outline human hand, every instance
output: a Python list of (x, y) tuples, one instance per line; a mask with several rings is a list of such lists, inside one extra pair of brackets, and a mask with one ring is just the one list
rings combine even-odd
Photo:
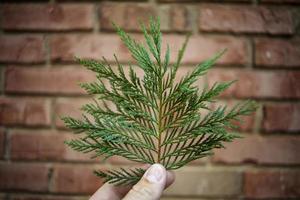
[(169, 186), (174, 182), (175, 178), (174, 173), (165, 170), (163, 166), (159, 164), (154, 164), (147, 170), (139, 182), (135, 185), (130, 187), (129, 186), (123, 187), (125, 186), (118, 187), (111, 184), (105, 184), (94, 193), (90, 200), (148, 200), (159, 200), (162, 194), (163, 190)]

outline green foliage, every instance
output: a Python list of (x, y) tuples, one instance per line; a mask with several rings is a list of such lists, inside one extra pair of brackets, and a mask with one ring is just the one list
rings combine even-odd
[[(84, 153), (93, 152), (95, 158), (103, 155), (106, 159), (112, 156), (120, 156), (133, 161), (150, 164), (161, 163), (168, 170), (175, 170), (192, 161), (212, 154), (213, 148), (222, 148), (224, 142), (229, 142), (240, 136), (227, 131), (235, 128), (234, 121), (239, 121), (241, 115), (248, 115), (254, 111), (256, 107), (254, 102), (248, 101), (238, 104), (229, 110), (225, 105), (212, 110), (209, 105), (225, 90), (234, 82), (216, 83), (211, 87), (206, 86), (202, 91), (194, 83), (209, 70), (224, 53), (224, 50), (210, 59), (196, 66), (192, 72), (186, 75), (179, 81), (175, 83), (175, 77), (183, 56), (188, 41), (189, 35), (178, 53), (177, 61), (170, 65), (170, 50), (168, 46), (162, 61), (161, 44), (162, 39), (159, 20), (151, 19), (149, 31), (143, 24), (141, 26), (148, 48), (137, 42), (119, 27), (115, 25), (118, 34), (131, 53), (139, 68), (144, 72), (143, 77), (139, 77), (132, 66), (128, 66), (129, 72), (125, 74), (123, 66), (115, 55), (116, 69), (109, 64), (104, 57), (101, 61), (77, 59), (79, 63), (83, 65), (88, 69), (96, 73), (97, 81), (90, 83), (82, 83), (81, 87), (90, 95), (96, 95), (95, 102), (83, 106), (82, 109), (85, 113), (82, 121), (71, 117), (64, 117), (63, 119), (67, 127), (72, 129), (75, 133), (83, 135), (80, 139), (76, 139), (65, 142), (73, 149)], [(138, 181), (144, 172), (142, 168), (128, 170), (122, 169), (110, 171), (98, 171), (94, 173), (110, 183), (119, 184), (133, 184)], [(207, 110), (209, 114), (204, 114), (203, 110)]]

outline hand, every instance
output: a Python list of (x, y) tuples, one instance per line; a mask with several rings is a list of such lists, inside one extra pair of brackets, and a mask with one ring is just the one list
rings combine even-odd
[(171, 172), (165, 170), (163, 166), (159, 164), (154, 164), (147, 170), (141, 179), (137, 184), (132, 187), (126, 186), (128, 187), (117, 187), (110, 184), (105, 184), (100, 188), (94, 194), (90, 199), (91, 200), (149, 200), (159, 200), (162, 194), (163, 190), (169, 186), (173, 183), (175, 179), (175, 175)]

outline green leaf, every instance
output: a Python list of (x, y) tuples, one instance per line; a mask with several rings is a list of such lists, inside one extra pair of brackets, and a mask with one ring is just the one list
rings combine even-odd
[[(210, 87), (206, 86), (200, 91), (195, 83), (210, 70), (226, 50), (222, 50), (211, 58), (197, 65), (191, 73), (187, 74), (179, 81), (175, 83), (175, 78), (182, 61), (183, 57), (190, 35), (188, 34), (182, 46), (174, 63), (170, 63), (170, 49), (167, 44), (166, 52), (162, 52), (162, 38), (159, 19), (150, 18), (150, 27), (141, 24), (146, 46), (134, 39), (118, 26), (114, 25), (118, 34), (133, 57), (136, 66), (129, 65), (126, 70), (114, 54), (115, 64), (111, 65), (104, 57), (100, 61), (76, 58), (80, 64), (95, 73), (97, 80), (90, 83), (81, 83), (80, 85), (89, 94), (94, 96), (94, 101), (82, 106), (82, 119), (76, 119), (72, 117), (63, 117), (66, 126), (82, 137), (65, 142), (68, 146), (79, 152), (92, 154), (92, 158), (99, 157), (107, 160), (112, 156), (119, 156), (135, 162), (151, 164), (160, 163), (168, 170), (175, 170), (194, 160), (209, 156), (215, 148), (223, 148), (225, 142), (230, 142), (241, 136), (230, 132), (236, 128), (235, 121), (241, 121), (241, 116), (249, 115), (255, 111), (257, 105), (252, 101), (247, 101), (240, 103), (229, 109), (226, 105), (211, 109), (211, 103), (217, 101), (218, 96), (232, 85), (235, 81), (216, 83)], [(136, 183), (146, 170), (138, 168), (129, 170), (121, 168), (107, 171), (96, 170), (95, 174), (109, 183), (121, 185), (131, 185)], [(142, 69), (143, 75), (138, 75), (136, 68)]]

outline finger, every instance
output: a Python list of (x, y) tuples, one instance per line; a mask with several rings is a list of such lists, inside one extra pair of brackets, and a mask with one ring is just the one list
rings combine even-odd
[[(112, 184), (106, 183), (94, 193), (92, 197), (90, 197), (90, 200), (119, 200), (125, 196), (132, 187), (133, 186), (116, 186)], [(143, 164), (145, 165), (141, 165), (140, 168), (145, 169), (145, 170), (151, 166), (148, 164)]]
[(163, 166), (159, 164), (154, 164), (148, 169), (139, 182), (135, 185), (133, 187), (125, 197), (123, 200), (138, 200), (136, 199), (143, 200), (158, 200), (162, 194), (162, 192), (166, 185), (167, 177), (167, 172)]
[(119, 200), (133, 187), (131, 186), (114, 186), (113, 184), (105, 183), (102, 187), (97, 190), (90, 199), (91, 200)]
[(172, 171), (167, 171), (167, 175), (166, 184), (164, 189), (168, 188), (172, 183), (173, 185), (173, 183), (175, 180), (175, 173)]
[[(115, 186), (112, 184), (105, 183), (102, 187), (97, 190), (90, 199), (91, 200), (119, 200), (123, 198), (129, 191), (132, 187), (133, 186)], [(175, 175), (173, 171), (167, 171), (167, 178), (165, 186), (165, 188), (169, 187), (174, 181), (175, 179)], [(142, 168), (149, 168), (150, 165), (146, 165), (148, 166), (142, 166)]]

